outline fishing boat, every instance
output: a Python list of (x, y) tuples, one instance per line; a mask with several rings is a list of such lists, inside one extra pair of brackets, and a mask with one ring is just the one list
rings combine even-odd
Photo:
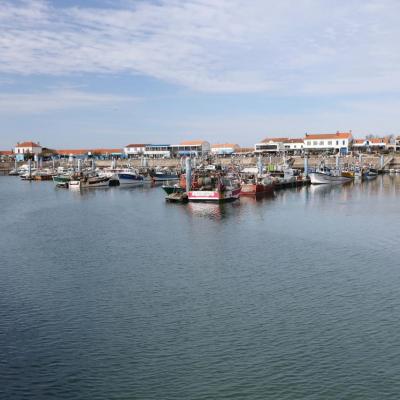
[(117, 170), (115, 173), (116, 178), (119, 180), (120, 185), (126, 186), (124, 185), (136, 186), (143, 185), (144, 181), (145, 183), (144, 177), (135, 171), (131, 169), (126, 169), (122, 170)]
[[(202, 186), (201, 183), (197, 189), (193, 189), (188, 192), (188, 200), (192, 202), (222, 202), (233, 201), (239, 199), (241, 190), (240, 185), (236, 185), (232, 180), (224, 177), (210, 177), (208, 181), (206, 180)], [(198, 182), (202, 182), (199, 179)]]
[(253, 195), (268, 194), (272, 194), (274, 189), (274, 185), (272, 180), (266, 177), (264, 178), (244, 179), (241, 184), (241, 190), (240, 195), (244, 195), (246, 196)]
[(354, 177), (347, 176), (343, 176), (340, 171), (330, 169), (326, 167), (318, 169), (314, 172), (309, 173), (311, 184), (343, 184), (352, 181)]
[(111, 178), (107, 176), (83, 176), (78, 179), (70, 180), (68, 184), (68, 185), (70, 189), (85, 188), (92, 188), (109, 187)]
[(178, 184), (167, 184), (169, 183), (161, 185), (163, 190), (164, 190), (167, 195), (174, 193), (183, 193), (185, 190)]
[(155, 173), (150, 174), (153, 181), (156, 182), (163, 182), (168, 181), (179, 180), (179, 178), (178, 174), (167, 170), (165, 171), (160, 170), (158, 171), (153, 172)]
[(63, 175), (57, 175), (52, 177), (53, 181), (56, 185), (58, 184), (62, 184), (69, 183), (72, 178), (71, 175), (67, 174), (61, 174)]
[(18, 169), (13, 169), (7, 174), (10, 176), (18, 176), (19, 174), (19, 173)]
[(367, 169), (363, 175), (363, 179), (366, 180), (371, 180), (376, 179), (378, 175), (378, 171), (376, 169), (370, 168), (368, 169)]

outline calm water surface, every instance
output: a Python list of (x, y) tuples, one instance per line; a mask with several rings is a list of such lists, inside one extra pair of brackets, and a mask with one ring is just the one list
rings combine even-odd
[(314, 187), (282, 191), (274, 197), (261, 200), (245, 199), (222, 206), (198, 204), (179, 205), (165, 204), (162, 188), (100, 189), (80, 193), (55, 189), (52, 183), (24, 182), (12, 177), (0, 177), (0, 399), (378, 399), (400, 399), (400, 178), (385, 176), (371, 182), (343, 187)]

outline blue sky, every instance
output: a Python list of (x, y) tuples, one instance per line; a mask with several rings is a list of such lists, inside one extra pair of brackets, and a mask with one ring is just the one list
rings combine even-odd
[(211, 142), (233, 142), (250, 146), (264, 137), (283, 136), (301, 137), (306, 132), (334, 132), (338, 130), (352, 130), (355, 136), (398, 134), (400, 101), (400, 26), (396, 18), (400, 13), (400, 2), (393, 0), (336, 1), (292, 0), (157, 0), (1, 0), (0, 8), (0, 149), (8, 149), (20, 140), (36, 140), (49, 147), (58, 148), (98, 146), (119, 147), (132, 142), (178, 142), (185, 139), (205, 139)]

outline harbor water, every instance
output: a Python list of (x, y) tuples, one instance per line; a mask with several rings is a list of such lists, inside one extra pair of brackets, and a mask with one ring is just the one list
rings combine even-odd
[(95, 189), (84, 191), (58, 189), (50, 182), (25, 182), (13, 177), (0, 177), (0, 399), (303, 399), (398, 399), (400, 395), (400, 245), (400, 177), (386, 175), (369, 182), (344, 186), (315, 186), (284, 190), (264, 199), (243, 198), (230, 204), (167, 204), (161, 187)]

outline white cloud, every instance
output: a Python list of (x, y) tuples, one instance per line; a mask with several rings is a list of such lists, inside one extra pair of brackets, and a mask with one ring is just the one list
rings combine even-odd
[(0, 6), (0, 72), (18, 74), (43, 74), (62, 75), (74, 73), (124, 73), (141, 74), (200, 91), (211, 92), (262, 92), (303, 94), (348, 93), (395, 91), (400, 89), (399, 51), (400, 29), (397, 18), (400, 13), (400, 2), (393, 0), (354, 0), (327, 2), (316, 0), (186, 0), (162, 0), (155, 2), (123, 1), (118, 8), (56, 8), (57, 3), (37, 0), (13, 1), (3, 0)]
[(47, 113), (45, 112), (85, 107), (105, 107), (112, 108), (124, 103), (137, 101), (137, 99), (132, 97), (100, 93), (93, 93), (70, 89), (60, 89), (39, 93), (26, 93), (22, 94), (10, 93), (0, 93), (0, 114), (28, 114)]

